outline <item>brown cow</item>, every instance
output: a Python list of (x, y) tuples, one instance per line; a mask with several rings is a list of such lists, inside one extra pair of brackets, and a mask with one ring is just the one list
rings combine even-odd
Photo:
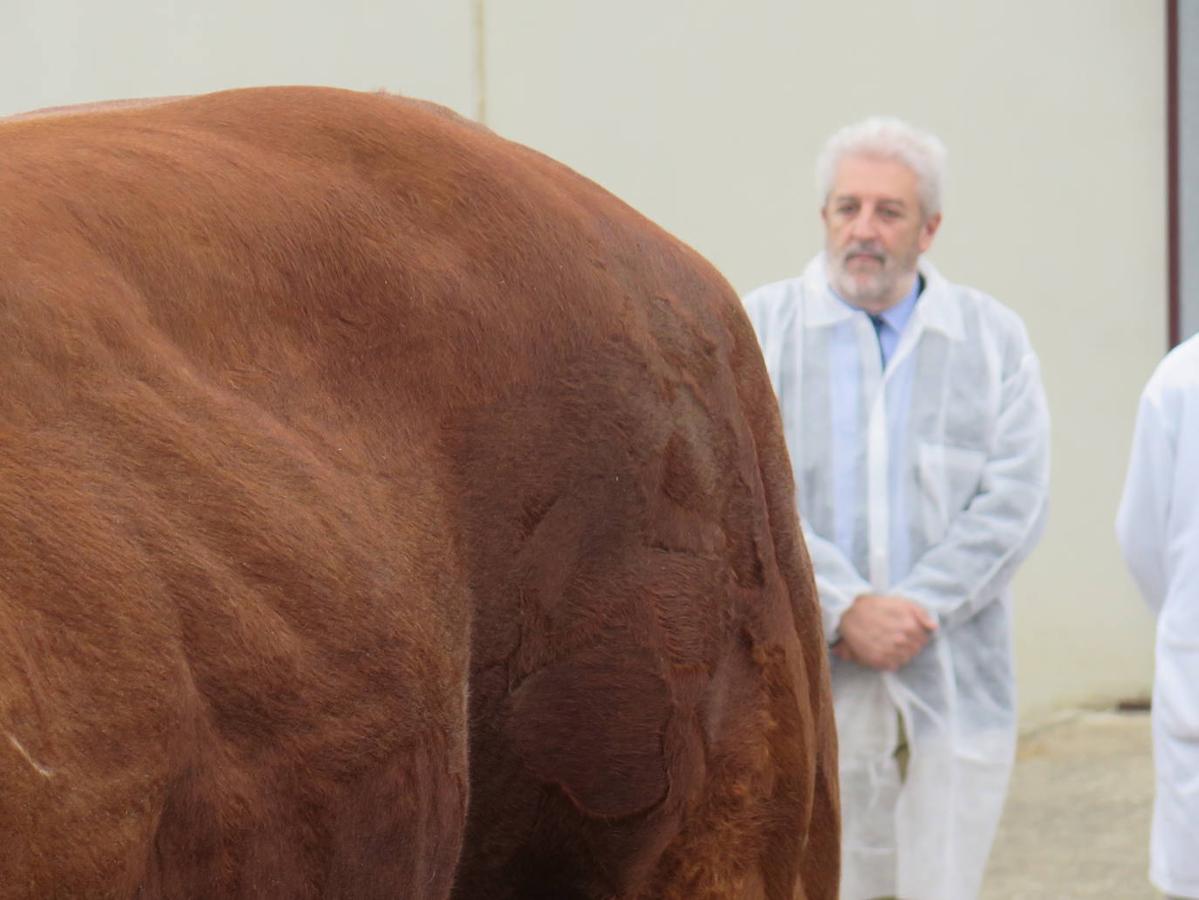
[(704, 261), (603, 191), (558, 164), (425, 103), (325, 89), (258, 89), (117, 109), (23, 118), (0, 128), (0, 897), (833, 898), (838, 870), (835, 749), (821, 629), (774, 401), (752, 332), (732, 291)]

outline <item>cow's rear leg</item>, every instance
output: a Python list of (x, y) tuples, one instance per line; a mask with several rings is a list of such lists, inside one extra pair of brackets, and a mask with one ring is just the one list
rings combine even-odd
[(432, 740), (411, 748), (366, 775), (342, 794), (335, 816), (332, 863), (324, 896), (341, 900), (366, 900), (401, 897), (417, 900), (443, 900), (450, 895), (462, 844), (467, 809), (468, 785), (464, 747), (448, 748), (444, 740)]
[(836, 826), (813, 814), (835, 802), (822, 794), (830, 786), (813, 777), (817, 732), (794, 693), (791, 662), (782, 648), (754, 640), (747, 635), (745, 644), (726, 659), (710, 688), (706, 712), (709, 730), (708, 761), (698, 804), (690, 809), (683, 825), (659, 859), (653, 877), (636, 895), (636, 900), (795, 900), (833, 895), (837, 866), (826, 866), (828, 841), (837, 840)]
[(176, 784), (163, 811), (146, 874), (138, 894), (140, 898), (261, 897), (362, 900), (402, 897), (414, 900), (443, 900), (449, 896), (460, 852), (465, 820), (468, 788), (464, 740), (432, 734), (393, 750), (379, 762), (340, 776), (326, 753), (322, 766), (300, 757), (264, 770), (211, 757), (196, 762)]

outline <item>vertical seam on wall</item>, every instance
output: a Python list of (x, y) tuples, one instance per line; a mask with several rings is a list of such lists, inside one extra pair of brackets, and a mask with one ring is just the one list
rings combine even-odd
[(1181, 250), (1180, 235), (1181, 223), (1180, 144), (1179, 97), (1180, 89), (1178, 0), (1166, 0), (1166, 24), (1167, 172), (1167, 202), (1168, 348), (1177, 345), (1181, 337)]
[(474, 42), (473, 68), (475, 103), (475, 120), (481, 124), (486, 124), (487, 114), (486, 91), (487, 87), (486, 74), (486, 45), (485, 0), (472, 0), (472, 11)]

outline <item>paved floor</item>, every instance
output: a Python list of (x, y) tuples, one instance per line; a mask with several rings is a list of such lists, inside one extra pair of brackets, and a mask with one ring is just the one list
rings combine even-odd
[(1081, 712), (1068, 714), (1026, 735), (1021, 741), (1010, 792), (984, 884), (982, 900), (1069, 900), (1076, 897), (1108, 900), (1154, 900), (1160, 895), (1147, 883), (1147, 845), (1152, 801), (1153, 775), (1148, 713)]

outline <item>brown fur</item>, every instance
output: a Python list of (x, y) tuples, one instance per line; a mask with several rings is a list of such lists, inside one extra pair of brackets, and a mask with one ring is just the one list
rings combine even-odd
[(429, 106), (386, 97), (320, 89), (265, 89), (9, 121), (0, 131), (0, 897), (772, 898), (834, 898), (838, 871), (835, 749), (824, 649), (778, 418), (755, 340), (733, 292), (701, 259), (592, 184), (547, 159)]

